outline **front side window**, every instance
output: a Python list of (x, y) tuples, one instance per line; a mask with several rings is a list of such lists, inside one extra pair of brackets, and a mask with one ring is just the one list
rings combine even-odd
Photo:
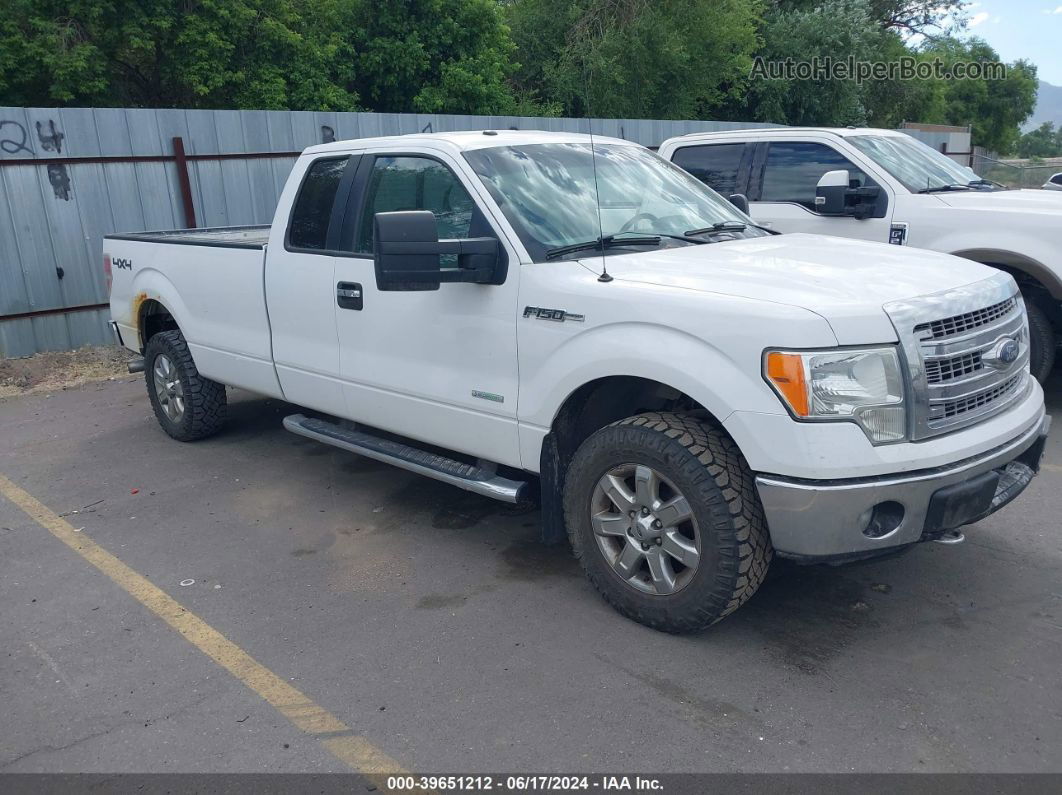
[(1062, 185), (1062, 173), (1053, 176), (1050, 181), (1054, 184), (1058, 185)]
[(437, 218), (439, 239), (468, 238), (474, 210), (473, 200), (453, 172), (440, 162), (429, 158), (409, 156), (376, 156), (369, 179), (355, 249), (358, 253), (371, 253), (373, 249), (374, 214), (384, 212), (418, 210), (430, 210)]
[(851, 187), (861, 187), (874, 184), (859, 168), (833, 148), (819, 143), (775, 142), (770, 144), (764, 170), (762, 189), (759, 202), (797, 203), (814, 211), (817, 185), (820, 179), (828, 172), (839, 170), (848, 170)]
[(741, 143), (735, 144), (720, 144), (684, 147), (677, 150), (672, 157), (672, 162), (724, 196), (728, 196), (738, 192), (738, 176), (745, 145)]
[[(658, 236), (660, 246), (681, 246), (710, 241), (706, 239), (689, 240), (687, 233), (720, 224), (738, 227), (728, 235), (754, 238), (765, 234), (727, 201), (687, 173), (639, 145), (591, 144), (574, 142), (490, 147), (464, 152), (465, 157), (511, 223), (534, 262), (545, 262), (557, 249), (607, 237), (626, 235)], [(621, 247), (610, 253), (631, 253)]]
[(873, 135), (848, 136), (848, 141), (912, 192), (935, 191), (952, 187), (965, 188), (980, 179), (975, 172), (962, 166), (924, 143), (906, 135), (889, 136)]
[(289, 231), (288, 245), (293, 248), (313, 250), (323, 250), (327, 248), (327, 234), (337, 191), (349, 158), (318, 159), (308, 169), (293, 206)]

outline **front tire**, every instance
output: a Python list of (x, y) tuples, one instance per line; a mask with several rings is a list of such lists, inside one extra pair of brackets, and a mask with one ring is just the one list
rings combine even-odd
[(1056, 354), (1057, 342), (1055, 331), (1047, 314), (1042, 307), (1038, 305), (1033, 297), (1024, 295), (1029, 325), (1030, 337), (1030, 367), (1031, 373), (1041, 384), (1049, 377), (1053, 368)]
[(148, 395), (157, 420), (165, 432), (177, 441), (194, 441), (217, 433), (224, 426), (227, 404), (225, 386), (199, 374), (182, 333), (178, 329), (157, 333), (150, 338), (145, 348), (145, 372)]
[(569, 465), (565, 485), (565, 516), (573, 549), (589, 580), (612, 606), (629, 618), (659, 630), (675, 633), (695, 632), (717, 622), (748, 600), (762, 583), (773, 554), (767, 526), (749, 467), (733, 441), (720, 429), (683, 414), (648, 413), (623, 420), (593, 433), (580, 447)]

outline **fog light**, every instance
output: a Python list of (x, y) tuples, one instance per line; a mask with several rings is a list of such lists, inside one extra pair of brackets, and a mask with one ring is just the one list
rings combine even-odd
[(905, 511), (903, 505), (895, 501), (884, 501), (864, 511), (860, 518), (860, 524), (864, 526), (862, 531), (865, 536), (876, 539), (885, 537), (897, 529), (904, 519)]

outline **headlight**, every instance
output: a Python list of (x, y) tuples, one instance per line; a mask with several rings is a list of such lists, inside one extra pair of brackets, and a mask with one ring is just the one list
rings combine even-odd
[(858, 423), (874, 444), (904, 440), (906, 434), (903, 382), (897, 350), (892, 347), (810, 352), (768, 351), (764, 361), (765, 377), (793, 413), (800, 419), (824, 421), (833, 420), (848, 420)]

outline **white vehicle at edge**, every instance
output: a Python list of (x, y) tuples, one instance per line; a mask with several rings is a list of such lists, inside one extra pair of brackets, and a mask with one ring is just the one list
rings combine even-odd
[[(115, 235), (104, 240), (114, 329), (125, 346), (142, 353), (149, 399), (164, 430), (179, 441), (210, 436), (224, 423), (226, 384), (292, 402), (308, 409), (283, 420), (288, 430), (504, 501), (523, 501), (533, 481), (540, 484), (544, 541), (569, 539), (589, 578), (614, 607), (648, 626), (675, 632), (701, 629), (735, 610), (756, 591), (774, 554), (806, 562), (849, 560), (896, 552), (923, 540), (961, 541), (958, 529), (1016, 498), (1037, 472), (1049, 425), (1040, 387), (1029, 374), (1025, 305), (1010, 275), (945, 255), (828, 237), (771, 234), (681, 170), (634, 143), (587, 136), (519, 131), (488, 131), (344, 141), (306, 149), (283, 189), (273, 226)], [(973, 366), (967, 359), (988, 340), (993, 343)]]
[(781, 232), (808, 232), (892, 243), (943, 252), (999, 268), (1016, 278), (1027, 303), (1032, 341), (1031, 370), (1042, 382), (1051, 371), (1062, 326), (1062, 195), (1042, 190), (1002, 190), (925, 144), (901, 132), (877, 129), (772, 128), (696, 134), (669, 139), (662, 144), (659, 153), (725, 195), (745, 194), (753, 219)]
[(1062, 173), (1056, 173), (1041, 187), (1046, 190), (1062, 191)]

